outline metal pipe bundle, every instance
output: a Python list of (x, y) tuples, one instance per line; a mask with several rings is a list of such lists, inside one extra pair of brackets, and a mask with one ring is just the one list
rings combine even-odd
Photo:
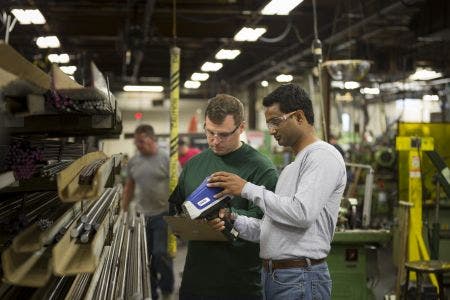
[(38, 192), (36, 193), (26, 194), (25, 196), (7, 201), (0, 202), (0, 222), (5, 225), (14, 227), (18, 230), (22, 227), (41, 219), (43, 223), (54, 221), (59, 216), (68, 208), (69, 204), (63, 204), (59, 199), (56, 192)]
[(34, 294), (31, 300), (40, 299), (51, 300), (55, 300), (62, 299), (67, 293), (72, 285), (74, 278), (67, 276), (60, 277), (54, 277), (43, 287), (37, 290)]
[(60, 161), (46, 165), (45, 165), (41, 168), (40, 173), (42, 177), (53, 177), (61, 171), (68, 167), (73, 161), (74, 160), (63, 160), (65, 161)]
[(52, 90), (45, 94), (45, 98), (46, 102), (53, 106), (57, 111), (65, 113), (79, 113), (94, 114), (99, 113), (101, 114), (114, 112), (111, 104), (107, 98), (99, 100), (92, 100), (86, 99), (78, 101), (62, 95), (55, 91), (56, 90)]
[(32, 147), (35, 147), (41, 150), (42, 154), (42, 159), (45, 161), (57, 161), (72, 160), (77, 159), (85, 154), (85, 148), (83, 144), (79, 143), (73, 143), (65, 142), (61, 140), (31, 140), (30, 142)]
[(94, 235), (97, 230), (105, 217), (110, 207), (117, 195), (118, 187), (112, 188), (107, 188), (100, 198), (89, 208), (87, 212), (80, 217), (80, 220), (76, 227), (73, 228), (71, 232), (71, 238), (78, 238), (79, 242), (84, 243), (88, 243)]
[(84, 166), (79, 175), (79, 179), (78, 183), (81, 185), (91, 185), (94, 177), (96, 174), (98, 170), (103, 164), (106, 160), (107, 159), (97, 159), (88, 165)]
[(126, 214), (119, 216), (114, 227), (114, 237), (104, 260), (98, 282), (95, 283), (95, 289), (92, 295), (89, 299), (151, 299), (148, 262), (146, 247), (145, 222), (143, 217), (132, 216), (128, 221)]
[(72, 285), (72, 289), (70, 293), (66, 295), (65, 299), (75, 300), (79, 300), (83, 299), (86, 293), (86, 291), (92, 278), (92, 274), (87, 273), (83, 273), (78, 275), (77, 276)]

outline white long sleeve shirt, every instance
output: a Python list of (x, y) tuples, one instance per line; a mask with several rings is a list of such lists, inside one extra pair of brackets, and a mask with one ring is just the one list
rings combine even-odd
[(346, 183), (346, 170), (342, 155), (331, 145), (321, 140), (309, 145), (299, 152), (293, 162), (284, 168), (278, 180), (275, 193), (267, 190), (263, 187), (250, 183), (246, 183), (241, 194), (245, 198), (251, 201), (263, 210), (264, 216), (262, 220), (242, 216), (238, 216), (234, 226), (239, 232), (241, 238), (252, 241), (260, 241), (260, 257), (264, 259), (292, 259), (302, 257), (317, 259), (325, 258), (328, 254), (335, 229), (341, 199)]

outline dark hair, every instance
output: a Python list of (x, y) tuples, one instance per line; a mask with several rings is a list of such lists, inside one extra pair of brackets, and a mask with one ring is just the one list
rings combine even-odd
[(152, 126), (147, 124), (143, 124), (141, 125), (140, 125), (136, 128), (134, 133), (137, 134), (145, 134), (145, 135), (154, 139), (155, 137), (155, 135), (154, 130)]
[(189, 147), (190, 143), (190, 142), (188, 138), (186, 137), (179, 137), (178, 144), (179, 146), (188, 145)]
[(208, 104), (205, 113), (205, 118), (207, 117), (215, 124), (222, 124), (227, 115), (232, 115), (235, 123), (235, 125), (243, 122), (244, 118), (244, 110), (242, 102), (238, 99), (230, 95), (224, 94), (217, 94), (216, 96), (208, 100)]
[(298, 110), (302, 110), (304, 113), (307, 120), (310, 125), (314, 125), (314, 113), (311, 99), (310, 99), (308, 94), (301, 88), (293, 84), (286, 84), (280, 86), (269, 94), (263, 100), (263, 105), (267, 107), (271, 106), (276, 103), (279, 103), (280, 111), (284, 113), (287, 113)]

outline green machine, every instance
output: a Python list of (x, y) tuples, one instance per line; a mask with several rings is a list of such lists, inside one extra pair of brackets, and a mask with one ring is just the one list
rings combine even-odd
[(375, 298), (371, 289), (367, 288), (367, 281), (368, 257), (367, 252), (370, 248), (383, 246), (391, 240), (391, 233), (387, 230), (354, 229), (340, 232), (336, 232), (331, 247), (331, 251), (327, 259), (333, 283), (332, 295), (332, 299), (357, 299), (362, 300)]
[(377, 255), (372, 255), (392, 240), (392, 236), (390, 230), (380, 229), (370, 229), (371, 221), (372, 198), (374, 175), (374, 171), (370, 165), (350, 163), (346, 163), (347, 168), (351, 168), (357, 174), (365, 173), (364, 195), (361, 199), (353, 198), (357, 182), (352, 183), (348, 183), (346, 194), (341, 204), (336, 233), (335, 233), (330, 252), (327, 260), (333, 282), (332, 299), (356, 299), (360, 300), (376, 298), (372, 289), (368, 287), (368, 283), (369, 273), (373, 273), (374, 266), (378, 266)]

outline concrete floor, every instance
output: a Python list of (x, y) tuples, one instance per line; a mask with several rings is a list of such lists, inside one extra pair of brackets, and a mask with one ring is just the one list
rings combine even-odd
[(174, 289), (174, 293), (169, 297), (163, 297), (160, 295), (159, 299), (166, 300), (178, 300), (179, 298), (179, 290), (181, 282), (182, 274), (184, 267), (187, 250), (187, 244), (184, 243), (178, 240), (177, 247), (177, 252), (176, 256), (173, 261), (174, 273), (175, 280)]
[(179, 298), (179, 289), (181, 282), (182, 274), (184, 267), (187, 250), (187, 244), (182, 242), (178, 241), (177, 247), (177, 254), (175, 258), (174, 259), (174, 271), (175, 283), (174, 292), (171, 300), (175, 300)]

